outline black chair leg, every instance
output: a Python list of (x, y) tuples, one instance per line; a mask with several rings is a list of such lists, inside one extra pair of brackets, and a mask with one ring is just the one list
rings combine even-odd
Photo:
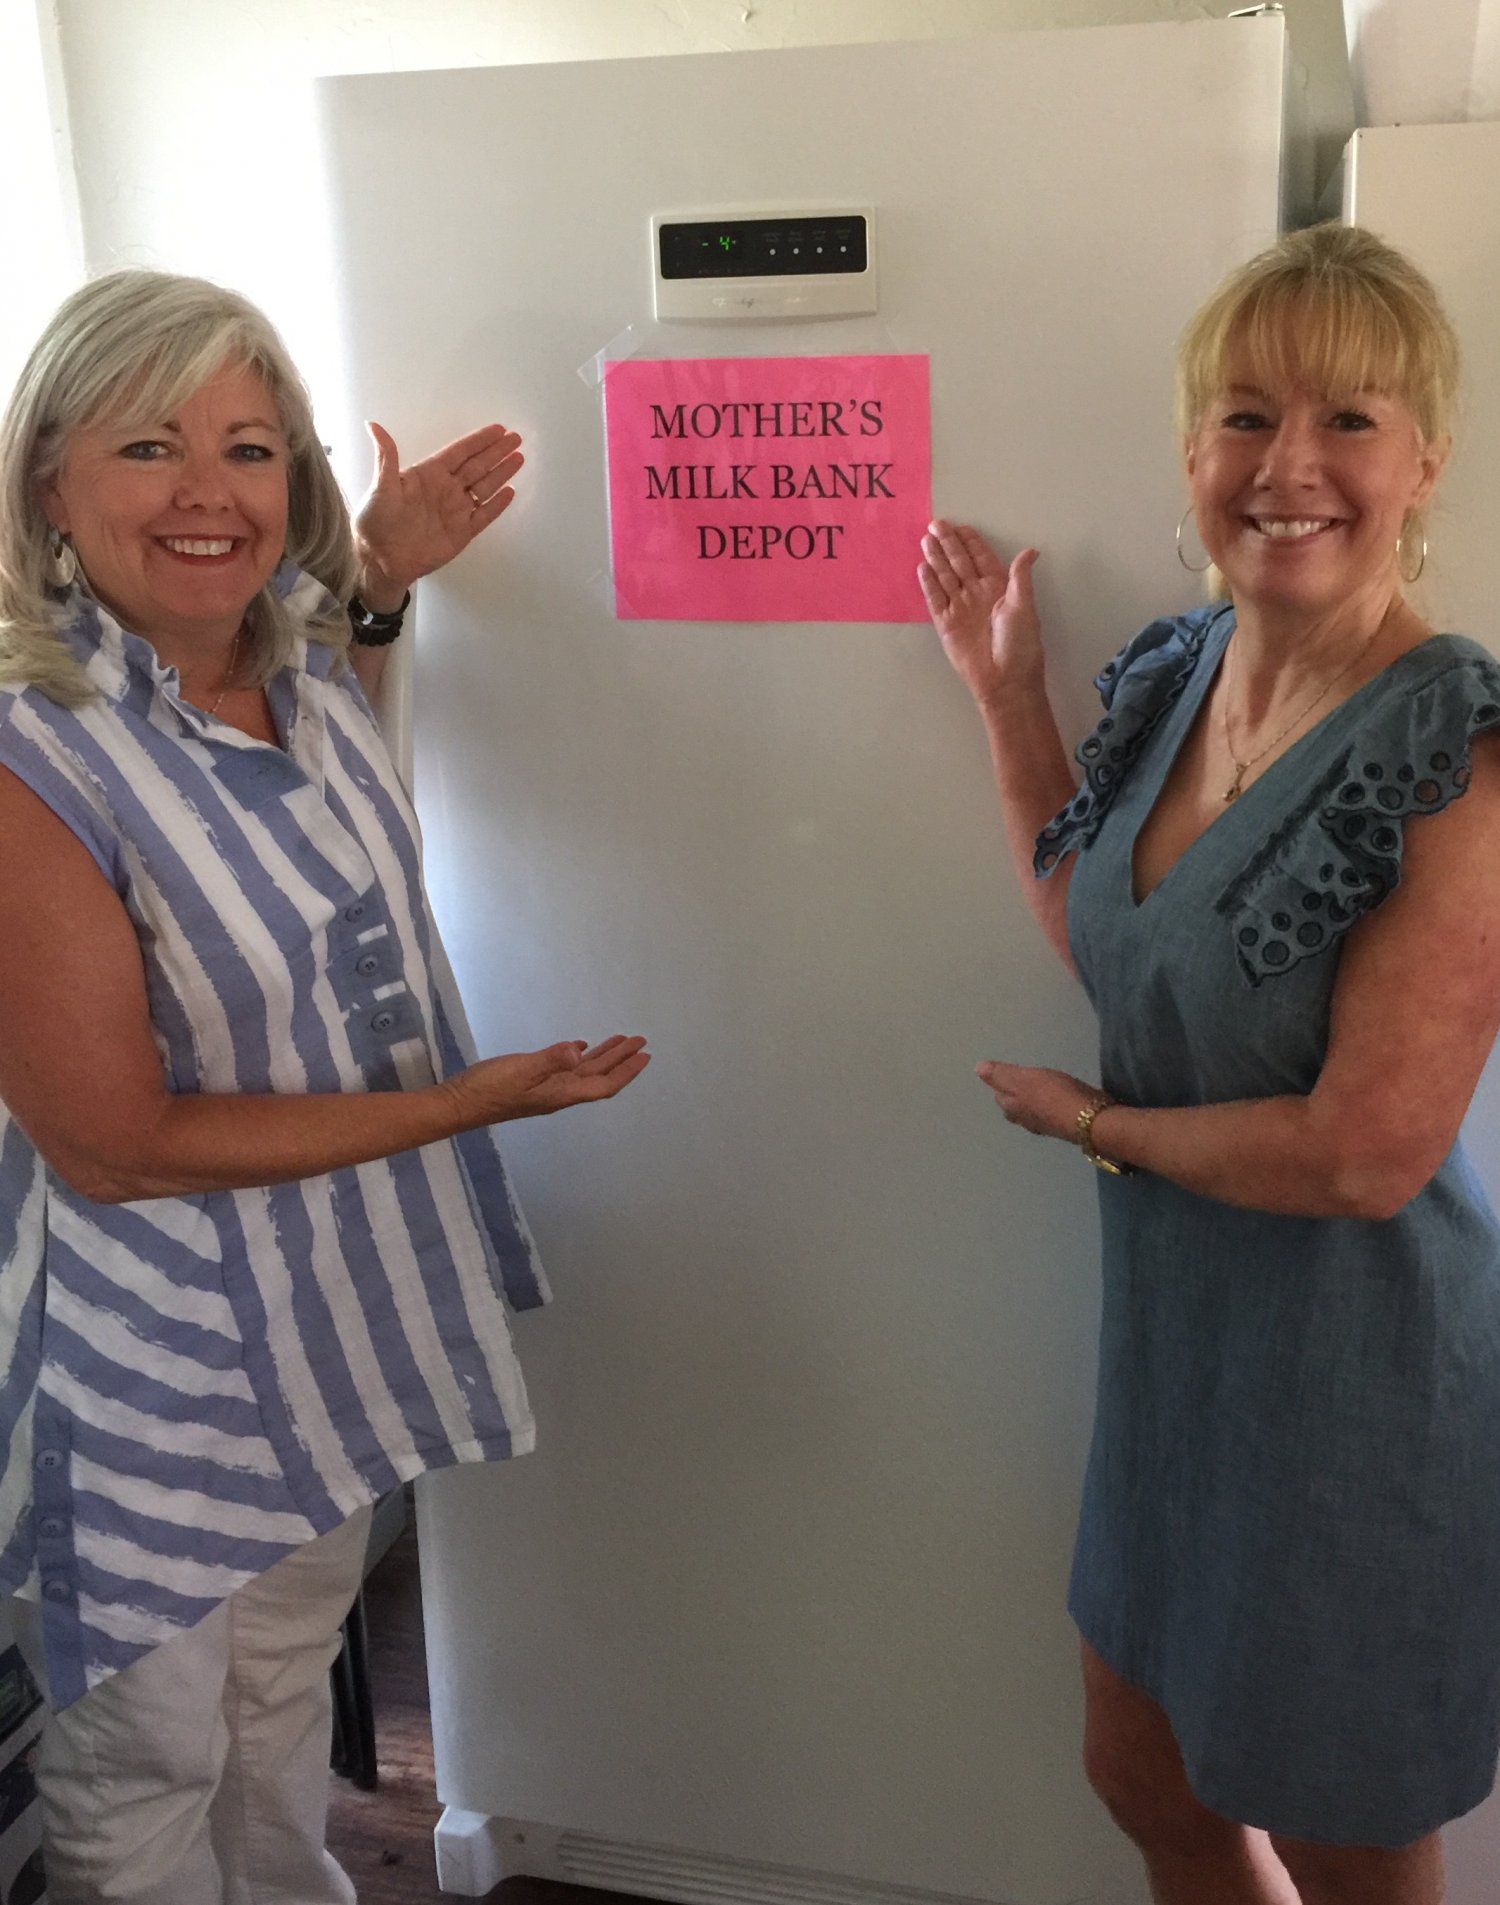
[(362, 1590), (358, 1594), (343, 1625), (341, 1651), (331, 1670), (334, 1715), (332, 1769), (361, 1789), (373, 1791), (379, 1786), (372, 1695), (369, 1674), (367, 1634)]

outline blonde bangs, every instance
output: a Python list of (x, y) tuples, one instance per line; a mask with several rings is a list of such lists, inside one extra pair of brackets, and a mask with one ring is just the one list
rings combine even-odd
[(1410, 411), (1425, 444), (1448, 436), (1458, 381), (1458, 350), (1455, 335), (1428, 280), (1397, 252), (1359, 228), (1329, 225), (1290, 234), (1228, 278), (1193, 317), (1179, 344), (1175, 423), (1182, 437), (1193, 435), (1211, 402), (1233, 381), (1275, 392), (1300, 383), (1331, 399), (1372, 391), (1400, 400)]
[(63, 439), (80, 429), (102, 426), (155, 429), (223, 369), (244, 366), (262, 377), (275, 403), (277, 416), (293, 454), (304, 448), (312, 432), (310, 406), (299, 379), (289, 386), (284, 365), (271, 358), (251, 329), (233, 316), (206, 327), (184, 330), (156, 342), (151, 354), (122, 380), (107, 359), (99, 364), (95, 375), (79, 376), (67, 392), (69, 416), (58, 419), (46, 433), (38, 462), (43, 468), (52, 463)]
[(131, 429), (157, 427), (222, 370), (244, 363), (265, 377), (265, 372), (232, 334), (235, 327), (225, 325), (223, 336), (213, 335), (201, 341), (186, 339), (155, 354), (126, 388), (103, 393), (101, 406), (75, 427), (116, 426)]

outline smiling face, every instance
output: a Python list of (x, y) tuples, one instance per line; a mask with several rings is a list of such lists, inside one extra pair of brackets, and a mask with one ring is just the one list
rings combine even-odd
[(145, 636), (203, 645), (233, 641), (248, 605), (278, 565), (285, 547), (288, 507), (289, 453), (275, 400), (260, 373), (231, 363), (160, 419), (98, 422), (74, 431), (64, 444), (61, 470), (42, 492), (48, 521), (69, 537), (93, 592), (127, 629)]
[(1269, 389), (1246, 370), (1231, 368), (1229, 385), (1213, 399), (1186, 445), (1185, 461), (1198, 532), (1240, 606), (1320, 616), (1399, 592), (1397, 545), (1409, 513), (1424, 504), (1442, 467), (1444, 447), (1424, 444), (1415, 419), (1401, 398), (1375, 389), (1331, 394), (1294, 379)]

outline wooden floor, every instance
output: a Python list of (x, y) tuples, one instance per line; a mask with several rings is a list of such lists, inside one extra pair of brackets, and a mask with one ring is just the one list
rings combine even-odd
[(333, 1779), (329, 1813), (328, 1844), (357, 1887), (361, 1905), (421, 1905), (444, 1898), (437, 1888), (432, 1833), (441, 1809), (435, 1793), (415, 1532), (410, 1522), (366, 1582), (365, 1597), (370, 1646), (380, 1784), (376, 1792), (361, 1792), (345, 1779)]
[[(437, 1889), (432, 1833), (441, 1810), (435, 1791), (415, 1528), (409, 1524), (368, 1579), (365, 1590), (379, 1773), (379, 1789), (366, 1793), (337, 1777), (332, 1781), (327, 1843), (357, 1887), (360, 1905), (432, 1905), (453, 1898)], [(489, 1896), (505, 1905), (640, 1905), (617, 1894), (542, 1880), (520, 1878), (504, 1881)]]

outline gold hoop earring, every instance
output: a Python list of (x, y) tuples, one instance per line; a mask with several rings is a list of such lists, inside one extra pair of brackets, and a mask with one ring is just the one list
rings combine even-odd
[[(1398, 574), (1406, 584), (1411, 585), (1419, 579), (1425, 568), (1428, 552), (1428, 544), (1426, 534), (1419, 518), (1410, 514), (1403, 523), (1396, 545), (1396, 559)], [(1414, 523), (1421, 532), (1421, 548), (1416, 568), (1409, 574), (1402, 565), (1403, 553), (1409, 530)]]
[(1203, 574), (1214, 565), (1211, 555), (1200, 565), (1195, 565), (1188, 560), (1184, 552), (1184, 534), (1187, 524), (1194, 512), (1191, 503), (1184, 512), (1177, 527), (1176, 536), (1176, 551), (1179, 562), (1184, 569), (1193, 574)]

